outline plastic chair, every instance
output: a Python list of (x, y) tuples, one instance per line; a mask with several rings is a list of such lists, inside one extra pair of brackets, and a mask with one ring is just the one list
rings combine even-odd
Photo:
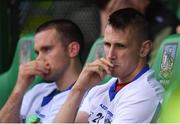
[[(12, 64), (10, 68), (10, 69), (5, 72), (1, 74), (0, 75), (0, 108), (2, 107), (8, 98), (12, 91), (17, 79), (19, 66), (22, 63), (35, 59), (36, 55), (33, 49), (34, 39), (34, 35), (35, 34), (32, 33), (22, 36), (18, 42)], [(36, 77), (34, 81), (33, 82), (32, 86), (37, 83), (43, 80), (39, 77)]]
[(156, 77), (164, 87), (165, 89), (165, 95), (163, 103), (161, 107), (161, 108), (158, 120), (157, 122), (159, 123), (166, 122), (166, 123), (173, 122), (180, 122), (179, 115), (180, 117), (180, 101), (179, 97), (180, 93), (180, 75), (179, 77), (180, 71), (180, 64), (179, 66), (180, 60), (180, 34), (174, 34), (176, 35), (171, 35), (165, 39), (162, 43), (160, 48), (157, 54), (157, 56), (154, 63), (152, 67), (155, 71), (155, 75)]
[(166, 94), (163, 104), (161, 108), (160, 115), (158, 121), (158, 123), (180, 123), (180, 97), (179, 99), (180, 95), (180, 81), (178, 80), (173, 80), (174, 83), (170, 87), (166, 93)]
[(157, 54), (154, 64), (153, 63), (152, 67), (155, 71), (155, 75), (157, 80), (160, 81), (165, 88), (166, 89), (170, 86), (172, 82), (169, 81), (173, 79), (180, 80), (180, 76), (177, 74), (180, 73), (180, 68), (179, 64), (180, 60), (180, 35), (178, 34), (174, 34), (176, 35), (171, 35), (165, 39), (162, 43), (160, 48)]

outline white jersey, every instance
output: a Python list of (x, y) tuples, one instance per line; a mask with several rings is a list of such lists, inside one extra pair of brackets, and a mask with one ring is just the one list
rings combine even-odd
[(89, 120), (88, 118), (89, 123), (148, 123), (152, 121), (153, 117), (154, 116), (159, 104), (162, 102), (164, 90), (160, 83), (156, 81), (153, 74), (154, 73), (151, 69), (147, 71), (137, 79), (133, 81), (124, 87), (119, 91), (117, 93), (114, 98), (110, 100), (110, 98), (112, 94), (110, 93), (113, 86), (116, 82), (118, 78), (112, 78), (108, 83), (92, 88), (84, 100), (79, 110), (85, 112), (89, 114)]
[(40, 119), (40, 122), (51, 123), (60, 109), (65, 100), (67, 96), (70, 91), (71, 90), (66, 90), (54, 96), (52, 100), (50, 100), (50, 101), (47, 105), (43, 106), (41, 105), (44, 97), (48, 95), (54, 90), (57, 88), (55, 83), (40, 83), (35, 86), (29, 91), (24, 96), (21, 108), (21, 115), (23, 119), (24, 120), (29, 118), (35, 115), (36, 116)]

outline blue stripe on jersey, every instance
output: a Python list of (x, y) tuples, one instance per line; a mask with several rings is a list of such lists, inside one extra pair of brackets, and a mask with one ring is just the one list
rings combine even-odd
[[(116, 86), (118, 82), (118, 80), (114, 83), (113, 83), (109, 90), (109, 94), (110, 100), (111, 102), (113, 100), (118, 91), (116, 91)], [(140, 77), (146, 72), (149, 70), (149, 66), (147, 64), (133, 79), (133, 80), (129, 82), (129, 83), (133, 81), (134, 81)]]
[(43, 100), (41, 106), (42, 107), (48, 104), (54, 97), (56, 95), (60, 93), (60, 91), (56, 89), (54, 89), (50, 94), (44, 97), (43, 96)]
[(66, 90), (62, 91), (57, 90), (59, 89), (54, 89), (50, 94), (44, 97), (43, 96), (43, 100), (41, 106), (42, 107), (48, 104), (54, 97), (56, 95), (62, 92), (64, 92), (71, 89), (74, 84), (73, 82), (73, 84), (69, 86)]

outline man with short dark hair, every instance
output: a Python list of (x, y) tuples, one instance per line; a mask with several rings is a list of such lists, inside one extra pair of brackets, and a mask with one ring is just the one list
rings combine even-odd
[[(155, 79), (153, 70), (149, 68), (147, 64), (147, 60), (153, 43), (149, 39), (148, 24), (144, 16), (139, 12), (131, 8), (127, 8), (125, 9), (121, 9), (114, 12), (110, 15), (108, 22), (105, 29), (104, 38), (104, 48), (106, 57), (104, 58), (98, 59), (91, 63), (86, 65), (82, 71), (76, 83), (73, 87), (67, 99), (54, 121), (54, 122), (67, 123), (65, 122), (92, 123), (148, 123), (152, 121), (159, 105), (162, 101), (163, 95), (164, 90), (160, 83)], [(95, 86), (102, 80), (107, 73), (113, 76), (113, 78), (103, 85)], [(83, 97), (86, 91), (91, 88), (92, 88), (84, 99), (82, 102)]]
[[(80, 50), (82, 47), (83, 41), (83, 37), (81, 32), (79, 28), (72, 22), (68, 20), (51, 20), (46, 22), (38, 27), (35, 33), (35, 39), (34, 48), (37, 54), (36, 60), (20, 65), (18, 77), (16, 85), (10, 97), (5, 105), (0, 112), (0, 122), (27, 122), (29, 123), (44, 122), (48, 123), (52, 121), (60, 108), (78, 77), (80, 73), (82, 68), (79, 56)], [(47, 82), (41, 83), (35, 86), (25, 94), (28, 87), (36, 75), (42, 76)]]

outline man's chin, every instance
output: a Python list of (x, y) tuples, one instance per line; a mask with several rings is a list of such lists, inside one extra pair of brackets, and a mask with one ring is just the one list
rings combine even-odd
[(118, 74), (113, 72), (111, 74), (112, 77), (118, 77)]
[(55, 81), (49, 79), (45, 79), (43, 80), (47, 83), (51, 83)]
[(47, 81), (46, 79), (46, 83), (53, 83), (55, 81), (49, 81), (51, 80)]
[(43, 79), (45, 81), (48, 83), (54, 82), (50, 77), (44, 76)]

